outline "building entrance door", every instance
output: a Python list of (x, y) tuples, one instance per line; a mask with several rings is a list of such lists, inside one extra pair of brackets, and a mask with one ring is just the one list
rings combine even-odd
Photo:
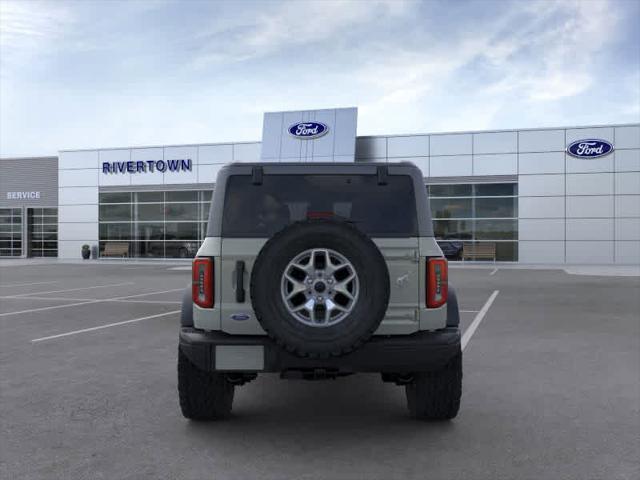
[(57, 208), (27, 208), (27, 257), (57, 257), (58, 247), (58, 225)]
[(20, 257), (22, 254), (22, 248), (23, 244), (22, 240), (23, 220), (22, 208), (0, 208), (0, 257)]

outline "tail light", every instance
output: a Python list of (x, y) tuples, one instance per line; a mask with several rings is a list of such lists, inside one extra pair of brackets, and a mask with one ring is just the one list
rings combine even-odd
[(448, 267), (447, 260), (443, 258), (429, 258), (427, 261), (427, 281), (426, 302), (428, 308), (439, 308), (447, 302), (448, 292)]
[(212, 308), (214, 304), (214, 265), (213, 258), (198, 257), (193, 260), (192, 269), (192, 299), (195, 304), (203, 308)]

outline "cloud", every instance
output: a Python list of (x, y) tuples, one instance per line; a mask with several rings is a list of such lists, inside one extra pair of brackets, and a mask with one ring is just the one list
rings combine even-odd
[[(420, 42), (420, 49), (405, 46), (399, 51), (389, 50), (386, 55), (375, 59), (376, 63), (362, 68), (355, 74), (371, 93), (361, 110), (371, 116), (384, 114), (384, 118), (416, 118), (428, 115), (432, 126), (448, 128), (455, 124), (456, 128), (491, 128), (501, 111), (518, 105), (521, 109), (531, 108), (535, 104), (547, 104), (583, 95), (600, 80), (601, 71), (596, 58), (613, 41), (620, 17), (618, 11), (606, 0), (586, 2), (576, 1), (545, 1), (505, 4), (488, 19), (474, 23), (468, 21), (450, 32), (446, 42)], [(437, 97), (446, 97), (454, 109), (443, 110)]]
[(65, 4), (48, 2), (13, 1), (3, 0), (0, 4), (0, 49), (2, 53), (0, 61), (6, 68), (7, 64), (26, 63), (41, 49), (55, 49), (55, 42), (65, 31), (74, 18)]
[(359, 135), (637, 121), (640, 105), (637, 25), (631, 25), (639, 12), (636, 3), (614, 1), (380, 2), (346, 1), (260, 2), (166, 2), (8, 2), (0, 0), (0, 155), (54, 153), (58, 148), (246, 140), (259, 140), (263, 111), (359, 106)]
[(199, 54), (193, 59), (194, 66), (200, 67), (227, 62), (237, 62), (264, 57), (285, 50), (289, 51), (292, 59), (299, 58), (315, 45), (338, 38), (356, 26), (365, 25), (375, 19), (401, 16), (407, 12), (407, 3), (401, 0), (379, 0), (366, 2), (345, 0), (326, 0), (319, 2), (289, 2), (273, 3), (265, 2), (256, 6), (249, 22), (246, 17), (222, 16), (210, 26), (206, 32), (198, 37), (202, 44)]
[[(488, 58), (505, 73), (504, 78), (486, 90), (492, 93), (506, 94), (510, 92), (520, 92), (523, 97), (531, 101), (551, 101), (575, 96), (586, 91), (593, 83), (600, 70), (593, 57), (612, 40), (619, 17), (607, 0), (586, 2), (577, 1), (565, 2), (533, 2), (523, 11), (531, 21), (519, 32), (497, 41), (490, 45)], [(509, 52), (501, 57), (499, 52)]]

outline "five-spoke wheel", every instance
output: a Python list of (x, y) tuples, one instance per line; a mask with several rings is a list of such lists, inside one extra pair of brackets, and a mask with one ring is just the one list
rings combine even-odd
[(352, 310), (358, 298), (359, 288), (357, 272), (352, 264), (342, 255), (334, 250), (323, 248), (305, 250), (289, 262), (282, 275), (281, 288), (282, 297), (288, 311), (297, 320), (307, 325), (317, 327), (325, 327), (337, 324), (345, 318)]

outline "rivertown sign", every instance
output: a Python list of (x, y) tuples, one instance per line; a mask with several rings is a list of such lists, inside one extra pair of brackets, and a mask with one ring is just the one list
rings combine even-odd
[(167, 172), (192, 171), (192, 159), (170, 159), (168, 160), (151, 160), (139, 161), (107, 162), (102, 162), (102, 173), (107, 174), (128, 173), (133, 174), (138, 173)]

